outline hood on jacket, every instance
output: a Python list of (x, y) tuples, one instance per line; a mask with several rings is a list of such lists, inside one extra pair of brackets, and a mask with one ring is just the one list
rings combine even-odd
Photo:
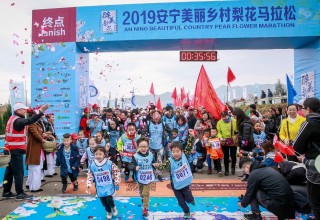
[(279, 163), (278, 163), (280, 170), (281, 173), (285, 175), (290, 172), (294, 165), (295, 167), (296, 163), (289, 161), (284, 161)]
[(258, 169), (262, 168), (267, 166), (265, 164), (260, 162), (261, 161), (253, 161), (250, 166), (250, 174), (253, 170)]
[(320, 113), (311, 113), (307, 116), (307, 120), (314, 121), (312, 122), (319, 123), (320, 125)]

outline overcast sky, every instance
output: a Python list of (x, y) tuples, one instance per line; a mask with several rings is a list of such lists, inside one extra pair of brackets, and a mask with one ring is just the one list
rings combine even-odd
[[(115, 53), (102, 53), (90, 55), (90, 76), (94, 81), (101, 93), (106, 95), (111, 91), (113, 96), (120, 97), (124, 96), (129, 97), (132, 89), (134, 86), (136, 95), (142, 95), (149, 94), (151, 82), (153, 81), (156, 95), (166, 92), (172, 92), (175, 86), (180, 87), (184, 86), (186, 91), (193, 93), (197, 77), (202, 63), (200, 62), (179, 62), (179, 51), (163, 52), (157, 52), (137, 52)], [(13, 0), (0, 0), (0, 25), (1, 29), (0, 42), (0, 103), (2, 104), (8, 101), (9, 95), (9, 81), (25, 81), (27, 86), (28, 95), (30, 96), (31, 44), (31, 32), (32, 10), (36, 9), (102, 5), (151, 3), (164, 2), (158, 0), (137, 0), (133, 1), (125, 0), (110, 0), (106, 1), (96, 0)], [(209, 62), (203, 63), (214, 87), (226, 84), (226, 77), (228, 65), (232, 69), (237, 78), (232, 84), (232, 86), (243, 86), (258, 83), (275, 83), (278, 78), (285, 83), (285, 73), (293, 74), (293, 50), (251, 50), (229, 51), (218, 51), (219, 57), (219, 61), (215, 62)], [(167, 0), (165, 2), (187, 2), (178, 0), (173, 1)]]

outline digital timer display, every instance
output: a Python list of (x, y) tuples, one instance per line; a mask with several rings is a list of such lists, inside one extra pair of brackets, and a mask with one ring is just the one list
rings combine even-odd
[(180, 61), (217, 61), (217, 51), (180, 51)]

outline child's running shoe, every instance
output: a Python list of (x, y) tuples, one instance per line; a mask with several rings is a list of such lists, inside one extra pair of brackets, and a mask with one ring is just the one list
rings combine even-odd
[(191, 216), (190, 212), (186, 213), (185, 212), (183, 218), (185, 219), (189, 219)]
[(117, 216), (118, 215), (118, 211), (115, 205), (112, 209), (112, 214), (113, 216)]
[(144, 217), (148, 217), (148, 209), (144, 207), (143, 210), (142, 214)]
[(112, 219), (112, 212), (109, 213), (109, 211), (106, 216), (106, 219)]

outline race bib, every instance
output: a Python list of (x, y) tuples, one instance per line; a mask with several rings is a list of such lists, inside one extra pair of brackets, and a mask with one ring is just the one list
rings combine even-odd
[(141, 170), (139, 173), (138, 177), (138, 181), (141, 183), (146, 183), (146, 184), (151, 182), (155, 180), (154, 178), (153, 171), (154, 170)]
[(96, 178), (96, 182), (97, 186), (104, 186), (112, 184), (112, 180), (111, 175), (109, 171), (102, 171), (100, 172), (94, 172), (95, 178)]
[(131, 144), (127, 144), (126, 147), (126, 151), (133, 151), (134, 149), (134, 148), (133, 144), (129, 143)]
[(254, 141), (256, 142), (254, 143), (258, 146), (262, 146), (260, 145), (264, 142), (262, 140), (258, 139)]
[(95, 158), (94, 159), (94, 155), (89, 155), (88, 158), (88, 164), (91, 165)]
[(211, 145), (212, 149), (220, 149), (221, 147), (220, 141), (212, 141)]
[(177, 182), (180, 182), (192, 176), (192, 174), (188, 166), (186, 165), (188, 164), (184, 164), (183, 166), (178, 169), (174, 171), (174, 174), (176, 178)]
[(79, 148), (79, 154), (82, 155), (85, 153), (86, 149), (84, 148)]

